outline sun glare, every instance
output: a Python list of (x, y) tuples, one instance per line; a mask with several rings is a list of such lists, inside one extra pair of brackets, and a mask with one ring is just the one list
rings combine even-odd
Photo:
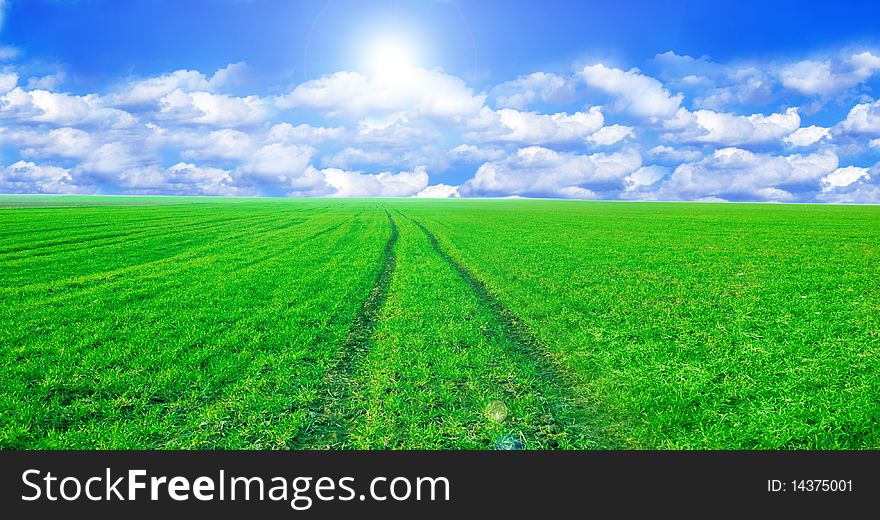
[(393, 79), (405, 75), (410, 71), (418, 66), (415, 49), (412, 43), (402, 39), (385, 38), (374, 42), (366, 48), (366, 63), (370, 72), (375, 76)]

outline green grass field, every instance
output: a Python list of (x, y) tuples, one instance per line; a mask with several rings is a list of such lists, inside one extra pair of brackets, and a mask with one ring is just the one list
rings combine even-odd
[(526, 200), (321, 200), (3, 196), (0, 208), (0, 449), (63, 448), (413, 448), (494, 449), (499, 443), (533, 449), (673, 449), (880, 448), (880, 206), (620, 203)]

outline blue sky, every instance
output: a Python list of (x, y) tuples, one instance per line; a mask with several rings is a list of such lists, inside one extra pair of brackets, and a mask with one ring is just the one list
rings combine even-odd
[(828, 3), (683, 0), (662, 2), (425, 0), (334, 1), (226, 0), (6, 0), (0, 30), (0, 193), (102, 193), (270, 196), (509, 196), (639, 200), (705, 200), (880, 203), (880, 52), (878, 3), (840, 2)]

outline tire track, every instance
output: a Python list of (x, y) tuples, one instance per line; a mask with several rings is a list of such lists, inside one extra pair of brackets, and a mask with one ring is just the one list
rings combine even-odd
[(397, 226), (387, 210), (386, 213), (391, 229), (391, 234), (384, 248), (382, 264), (378, 272), (373, 286), (354, 319), (348, 331), (340, 353), (335, 362), (329, 370), (322, 387), (325, 393), (316, 399), (309, 408), (310, 416), (315, 418), (291, 443), (291, 449), (313, 449), (344, 448), (347, 443), (350, 425), (355, 422), (360, 412), (353, 404), (351, 398), (351, 389), (357, 368), (361, 360), (369, 350), (371, 339), (381, 311), (384, 305), (396, 264), (395, 246), (399, 235)]
[(562, 432), (568, 433), (581, 444), (596, 449), (609, 449), (622, 448), (624, 443), (611, 434), (605, 421), (601, 421), (596, 413), (588, 413), (579, 403), (571, 376), (559, 369), (546, 348), (517, 317), (514, 312), (501, 303), (485, 284), (441, 247), (435, 235), (420, 222), (401, 213), (424, 233), (436, 253), (451, 267), (472, 290), (480, 302), (490, 310), (501, 327), (506, 338), (513, 346), (519, 356), (529, 361), (538, 377), (552, 390), (552, 396), (539, 392), (544, 410), (544, 426), (523, 433), (529, 438), (534, 439)]

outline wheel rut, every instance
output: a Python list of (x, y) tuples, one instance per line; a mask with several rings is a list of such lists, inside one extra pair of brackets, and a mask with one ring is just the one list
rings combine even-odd
[(382, 263), (371, 290), (358, 311), (347, 333), (339, 356), (327, 375), (322, 389), (323, 393), (310, 408), (310, 414), (315, 420), (294, 439), (291, 447), (295, 449), (314, 449), (343, 448), (347, 445), (351, 425), (355, 423), (360, 412), (352, 403), (351, 396), (358, 365), (369, 350), (372, 336), (385, 302), (396, 264), (395, 246), (399, 235), (398, 229), (390, 213), (385, 212), (392, 230), (383, 252)]
[(513, 347), (516, 357), (528, 361), (537, 376), (550, 391), (541, 395), (543, 410), (543, 424), (531, 426), (530, 431), (523, 431), (526, 447), (538, 440), (538, 444), (552, 448), (557, 444), (551, 439), (564, 431), (576, 445), (594, 449), (613, 449), (623, 447), (624, 443), (613, 435), (598, 413), (594, 413), (582, 406), (576, 394), (571, 376), (561, 370), (552, 359), (546, 346), (541, 343), (510, 309), (500, 302), (484, 283), (445, 250), (431, 231), (419, 221), (400, 213), (422, 231), (436, 253), (452, 268), (471, 289), (479, 301), (489, 309), (500, 327), (505, 338)]

